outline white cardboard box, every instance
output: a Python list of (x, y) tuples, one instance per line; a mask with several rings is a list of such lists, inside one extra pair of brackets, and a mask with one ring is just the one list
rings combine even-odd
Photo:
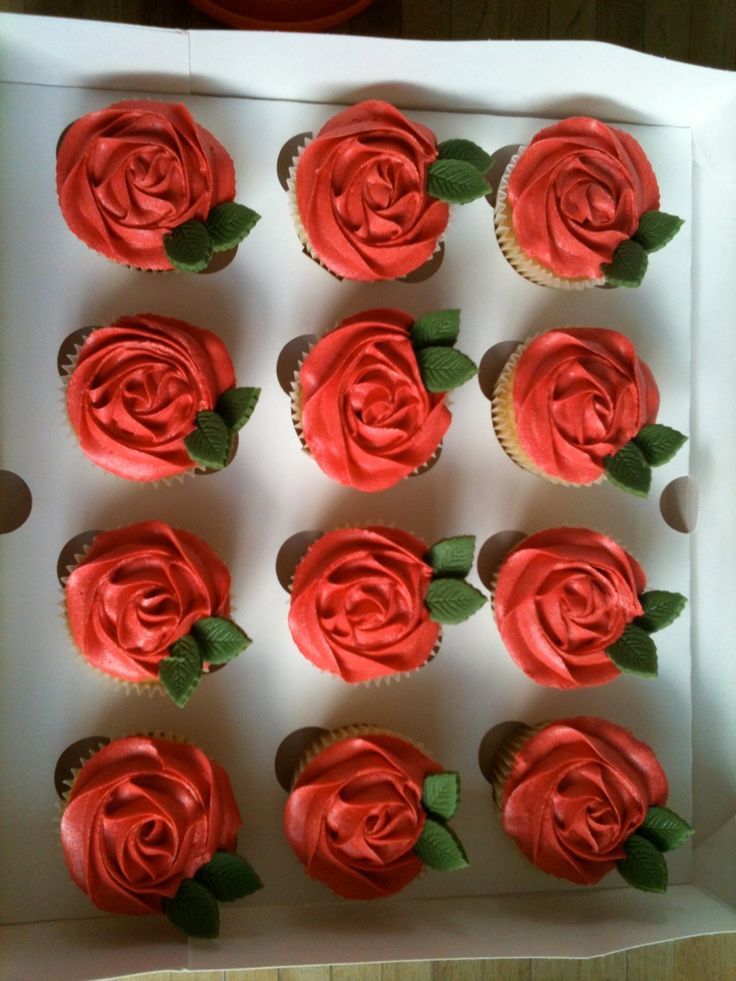
[[(86, 901), (64, 878), (60, 853), (48, 853), (39, 845), (36, 867), (19, 871), (13, 841), (27, 821), (30, 827), (39, 816), (13, 812), (13, 800), (22, 799), (21, 791), (7, 795), (3, 863), (11, 871), (7, 880), (16, 891), (21, 877), (29, 884), (25, 894), (6, 892), (6, 926), (2, 927), (3, 977), (90, 977), (159, 969), (196, 969), (436, 958), (536, 956), (592, 956), (623, 948), (696, 934), (736, 929), (736, 919), (727, 906), (736, 904), (736, 820), (734, 816), (736, 721), (734, 697), (736, 673), (733, 645), (736, 638), (735, 577), (736, 522), (728, 503), (736, 474), (734, 458), (734, 370), (736, 366), (736, 276), (736, 238), (732, 226), (736, 207), (736, 75), (669, 62), (614, 47), (592, 43), (522, 42), (410, 42), (334, 36), (165, 31), (117, 25), (4, 15), (0, 19), (3, 50), (0, 65), (4, 112), (13, 113), (20, 106), (33, 107), (34, 113), (23, 125), (37, 126), (67, 110), (66, 121), (105, 102), (104, 89), (218, 97), (229, 96), (258, 101), (246, 104), (230, 100), (186, 98), (198, 118), (208, 125), (210, 116), (231, 122), (250, 104), (253, 119), (261, 120), (274, 99), (272, 118), (324, 119), (332, 112), (324, 106), (293, 107), (293, 103), (347, 104), (369, 96), (383, 97), (406, 109), (442, 113), (426, 117), (440, 129), (449, 112), (458, 113), (456, 131), (441, 136), (470, 135), (492, 150), (510, 140), (485, 141), (474, 135), (486, 116), (513, 117), (532, 132), (539, 126), (532, 118), (587, 113), (626, 125), (677, 128), (670, 134), (651, 130), (656, 169), (660, 177), (669, 167), (665, 152), (673, 146), (685, 157), (670, 162), (684, 189), (692, 179), (692, 203), (688, 192), (683, 209), (693, 217), (679, 245), (654, 257), (653, 266), (661, 262), (659, 276), (666, 289), (653, 285), (644, 308), (661, 335), (668, 337), (669, 322), (659, 319), (672, 303), (672, 321), (693, 325), (691, 338), (675, 332), (673, 365), (655, 370), (663, 392), (663, 420), (690, 431), (690, 473), (699, 497), (697, 529), (687, 540), (661, 524), (662, 553), (656, 556), (653, 542), (659, 535), (644, 533), (643, 515), (658, 517), (658, 501), (647, 502), (647, 511), (613, 496), (588, 499), (582, 512), (591, 524), (614, 500), (621, 514), (611, 518), (619, 538), (642, 558), (655, 588), (679, 588), (672, 576), (689, 577), (690, 619), (679, 626), (678, 642), (686, 658), (685, 679), (681, 663), (671, 694), (672, 711), (667, 714), (667, 688), (663, 682), (654, 699), (673, 736), (666, 746), (651, 740), (678, 790), (679, 800), (692, 801), (692, 817), (696, 832), (691, 851), (674, 858), (676, 876), (666, 897), (654, 897), (619, 888), (583, 890), (561, 888), (510, 858), (508, 887), (490, 887), (486, 896), (475, 878), (464, 897), (461, 884), (434, 893), (436, 877), (424, 876), (417, 890), (380, 904), (331, 903), (323, 889), (308, 881), (293, 903), (282, 897), (270, 903), (268, 889), (253, 903), (246, 901), (223, 911), (222, 933), (218, 942), (181, 941), (166, 922), (96, 917)], [(100, 689), (97, 679), (78, 681), (57, 620), (46, 631), (34, 626), (27, 649), (18, 654), (25, 611), (33, 615), (36, 592), (58, 596), (56, 584), (38, 583), (38, 573), (55, 564), (59, 546), (74, 532), (100, 526), (94, 522), (81, 525), (98, 490), (110, 500), (94, 515), (112, 522), (119, 506), (121, 523), (150, 516), (150, 493), (109, 483), (103, 474), (89, 477), (79, 464), (79, 490), (66, 482), (78, 466), (71, 441), (65, 447), (52, 481), (45, 470), (55, 451), (60, 426), (34, 417), (32, 399), (26, 407), (24, 383), (31, 392), (54, 385), (51, 401), (57, 405), (58, 379), (48, 368), (64, 331), (58, 311), (67, 316), (118, 315), (131, 309), (110, 310), (110, 293), (122, 304), (125, 291), (139, 290), (140, 304), (155, 304), (161, 280), (114, 269), (83, 249), (67, 232), (53, 207), (40, 241), (50, 246), (19, 262), (14, 242), (35, 242), (21, 227), (25, 201), (16, 199), (8, 174), (23, 156), (23, 147), (4, 143), (3, 226), (3, 330), (9, 343), (4, 348), (0, 334), (0, 351), (18, 351), (18, 330), (27, 331), (24, 371), (19, 380), (17, 366), (4, 358), (0, 363), (5, 403), (2, 419), (13, 431), (4, 442), (2, 466), (27, 478), (34, 492), (33, 522), (44, 520), (43, 534), (32, 521), (0, 542), (3, 582), (0, 604), (1, 653), (7, 680), (18, 670), (18, 658), (36, 656), (37, 671), (43, 668), (51, 643), (58, 647), (59, 665), (55, 696), (43, 703), (50, 673), (40, 678), (27, 671), (28, 683), (8, 683), (2, 687), (3, 722), (13, 721), (4, 735), (2, 753), (5, 789), (24, 786), (22, 767), (48, 785), (56, 754), (71, 738), (57, 745), (59, 731), (88, 735), (94, 718), (108, 721), (111, 736), (151, 721), (151, 706), (122, 699), (116, 691), (97, 700)], [(402, 305), (419, 313), (448, 298), (441, 286), (353, 288), (330, 283), (331, 292), (321, 299), (323, 316), (333, 309), (338, 317), (370, 305)], [(244, 787), (254, 792), (242, 765), (227, 759), (226, 737), (208, 730), (209, 716), (195, 711), (179, 716), (167, 706), (163, 712), (166, 722), (197, 741), (227, 766), (241, 790), (238, 795), (246, 822), (240, 850), (255, 859), (269, 840), (248, 835), (249, 810), (241, 795)], [(618, 714), (606, 711), (608, 693), (583, 694), (566, 710), (559, 699), (541, 700), (538, 718), (588, 711), (624, 722), (646, 739), (646, 720), (636, 723), (647, 693), (635, 688), (621, 688), (613, 698)], [(330, 708), (345, 696), (339, 689), (321, 689), (322, 678), (307, 709), (296, 708), (282, 734), (302, 725), (354, 721), (364, 705), (376, 705), (375, 689), (367, 689), (355, 698), (344, 698), (347, 708)], [(248, 248), (256, 241), (246, 242), (232, 267), (200, 287), (184, 285), (179, 308), (160, 311), (186, 317), (187, 303), (202, 307), (202, 316), (191, 320), (219, 330), (221, 325), (203, 320), (207, 305), (232, 286), (234, 275), (247, 275)], [(406, 523), (412, 508), (411, 495), (403, 491), (376, 504), (363, 498), (327, 511), (342, 520), (392, 520)], [(479, 406), (477, 389), (473, 396), (460, 392), (455, 399), (455, 421), (436, 471), (472, 448), (469, 434)], [(529, 333), (536, 305), (550, 300), (549, 292), (523, 284), (496, 255), (502, 280), (527, 308), (514, 329)], [(221, 330), (231, 349), (246, 334), (248, 359), (239, 374), (240, 384), (262, 383), (246, 373), (273, 359), (274, 347), (256, 338), (253, 323), (230, 336)], [(538, 483), (526, 484), (530, 501), (541, 502), (551, 517), (538, 519), (536, 527), (573, 520), (569, 502)], [(238, 490), (237, 476), (252, 478), (247, 461), (264, 448), (255, 429), (248, 457), (249, 429), (238, 457), (241, 470), (214, 478), (229, 496)], [(613, 314), (626, 314), (626, 304), (640, 302), (617, 291), (603, 300), (593, 292), (575, 308), (578, 317), (594, 318), (598, 302)], [(273, 363), (259, 409), (265, 418), (285, 417), (285, 397), (275, 385)], [(186, 523), (187, 508), (176, 490), (157, 499), (155, 516)], [(509, 526), (518, 515), (513, 509), (476, 527), (439, 528), (442, 534), (476, 531), (480, 538)], [(247, 630), (258, 613), (250, 607), (258, 586), (255, 574), (241, 567), (247, 586), (237, 612)], [(328, 490), (314, 466), (300, 459), (294, 472), (317, 497)], [(316, 267), (306, 267), (300, 284), (311, 301), (329, 278)], [(660, 334), (650, 338), (641, 322), (635, 340), (652, 363), (658, 355)], [(293, 651), (289, 671), (308, 688), (312, 677)], [(213, 491), (207, 479), (191, 494), (201, 511)], [(254, 279), (252, 285), (256, 309), (262, 310), (267, 287)], [(239, 579), (226, 551), (224, 531), (219, 538), (204, 534), (228, 559), (236, 584)], [(470, 353), (477, 358), (486, 350), (480, 338), (469, 329)], [(675, 465), (658, 484), (658, 491), (686, 468), (686, 460)], [(310, 322), (287, 330), (283, 339), (320, 328)], [(32, 164), (51, 175), (55, 134), (50, 134), (50, 160)], [(16, 276), (32, 275), (33, 290), (19, 290)], [(671, 263), (683, 281), (667, 283), (665, 263)], [(32, 440), (21, 439), (16, 428), (25, 415)], [(42, 285), (57, 281), (63, 285), (47, 300)], [(266, 491), (254, 481), (256, 506), (267, 501)], [(241, 175), (233, 135), (222, 138), (236, 158), (236, 171)], [(248, 183), (241, 179), (239, 199), (251, 204)], [(532, 704), (527, 691), (521, 689), (514, 706)], [(437, 750), (432, 734), (419, 730), (415, 735)], [(255, 669), (242, 665), (242, 675), (259, 684)], [(489, 334), (487, 346), (507, 338), (501, 330)], [(22, 293), (35, 295), (34, 304), (17, 306)], [(406, 696), (414, 678), (392, 688)], [(463, 214), (453, 219), (453, 225), (479, 221)], [(70, 493), (56, 497), (52, 489), (57, 482)], [(390, 707), (379, 721), (387, 725), (394, 719)], [(210, 700), (216, 705), (216, 678), (212, 678)], [(472, 817), (467, 818), (470, 835), (479, 833)], [(623, 693), (632, 691), (632, 706), (623, 705)], [(561, 317), (566, 305), (560, 300), (553, 312)], [(74, 698), (81, 699), (68, 722), (69, 710)], [(505, 718), (489, 712), (488, 725)], [(471, 805), (478, 813), (480, 797), (471, 798)], [(239, 514), (247, 522), (247, 509), (241, 502)], [(36, 736), (47, 726), (48, 742)], [(258, 748), (259, 729), (249, 733)], [(29, 320), (19, 327), (17, 318), (25, 313)], [(229, 295), (230, 313), (238, 294)], [(691, 397), (688, 423), (688, 373)], [(435, 525), (428, 519), (418, 531)], [(471, 758), (478, 740), (472, 735)], [(48, 883), (47, 896), (37, 885)], [(393, 712), (398, 711), (397, 696), (393, 696)], [(488, 223), (489, 243), (496, 249)], [(306, 527), (297, 520), (291, 530)], [(489, 454), (497, 452), (488, 438)], [(277, 236), (283, 231), (274, 218)], [(270, 247), (263, 236), (261, 250)], [(68, 331), (83, 323), (68, 323)], [(274, 617), (283, 619), (284, 606)], [(686, 722), (691, 712), (692, 733)], [(248, 848), (255, 839), (255, 855)], [(505, 121), (497, 119), (499, 133)], [(480, 203), (471, 214), (480, 215)], [(489, 637), (495, 628), (486, 624)], [(217, 740), (226, 742), (222, 752)]]

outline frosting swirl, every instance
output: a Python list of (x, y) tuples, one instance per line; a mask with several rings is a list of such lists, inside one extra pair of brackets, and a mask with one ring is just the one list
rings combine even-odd
[(298, 158), (295, 179), (296, 204), (309, 249), (331, 272), (348, 279), (369, 281), (402, 277), (420, 266), (431, 257), (449, 220), (448, 205), (426, 193), (429, 166), (438, 156), (436, 137), (427, 127), (409, 120), (385, 101), (364, 101), (335, 115), (322, 128), (315, 139), (309, 143)]
[(652, 167), (637, 141), (628, 134), (589, 117), (573, 117), (543, 129), (534, 136), (511, 171), (508, 184), (508, 200), (511, 206), (514, 234), (523, 251), (561, 277), (595, 279), (602, 278), (602, 264), (611, 262), (618, 245), (636, 234), (642, 214), (659, 208), (659, 189)]
[(535, 338), (524, 348), (516, 366), (513, 381), (513, 409), (518, 440), (532, 463), (547, 475), (575, 484), (592, 484), (604, 474), (604, 458), (616, 453), (646, 425), (656, 422), (659, 405), (659, 391), (649, 367), (639, 359), (633, 345), (624, 335), (609, 329), (585, 327), (568, 327), (550, 330)]
[(235, 199), (235, 176), (233, 162), (224, 148), (208, 131), (196, 123), (185, 105), (149, 100), (125, 100), (76, 120), (63, 135), (58, 149), (56, 176), (59, 205), (69, 228), (91, 248), (118, 262), (148, 270), (172, 270), (163, 245), (163, 235), (190, 220), (205, 221), (212, 207)]
[(354, 683), (417, 668), (427, 661), (439, 638), (440, 626), (430, 619), (425, 600), (433, 569), (423, 560), (428, 548), (422, 541), (403, 531), (380, 527), (369, 527), (333, 531), (322, 536), (312, 547), (296, 569), (291, 594), (289, 625), (293, 639), (304, 656), (318, 667)]
[(220, 395), (235, 385), (234, 369), (226, 348), (215, 334), (172, 318), (149, 314), (122, 317), (111, 325), (95, 329), (84, 342), (67, 385), (66, 400), (69, 418), (85, 454), (95, 463), (114, 474), (131, 480), (150, 481), (176, 476), (196, 467), (182, 440), (194, 430), (198, 411), (213, 410)]
[(84, 657), (95, 668), (126, 682), (158, 682), (160, 661), (168, 656), (171, 645), (189, 632), (194, 624), (203, 617), (229, 615), (231, 578), (226, 566), (205, 542), (193, 534), (172, 528), (163, 522), (148, 521), (97, 535), (80, 564), (69, 574), (65, 589), (67, 614), (73, 639)]
[(649, 807), (665, 805), (668, 794), (667, 778), (652, 750), (623, 728), (596, 717), (580, 717), (554, 722), (527, 739), (515, 755), (515, 762), (503, 790), (502, 818), (505, 830), (512, 836), (528, 859), (543, 871), (579, 884), (595, 884), (614, 867), (617, 860), (625, 858), (624, 842), (643, 822)]
[(396, 736), (380, 733), (340, 739), (316, 755), (302, 770), (287, 801), (284, 818), (285, 833), (292, 848), (305, 866), (308, 875), (323, 882), (336, 894), (350, 899), (368, 899), (391, 895), (401, 890), (419, 874), (423, 865), (413, 850), (424, 826), (426, 815), (421, 803), (423, 781), (428, 774), (442, 772), (442, 768), (408, 742)]
[(160, 738), (137, 736), (117, 740), (98, 750), (76, 776), (61, 821), (61, 838), (66, 864), (75, 883), (84, 891), (98, 908), (112, 913), (133, 914), (162, 913), (161, 899), (174, 897), (183, 879), (191, 877), (219, 851), (234, 851), (242, 822), (226, 772), (196, 747)]
[(445, 404), (445, 393), (431, 393), (425, 388), (410, 337), (413, 318), (399, 310), (378, 309), (365, 311), (347, 319), (323, 337), (308, 354), (300, 371), (297, 397), (302, 435), (312, 456), (327, 475), (343, 484), (365, 491), (379, 491), (392, 486), (428, 461), (439, 445), (451, 422), (451, 415)]
[(627, 624), (644, 613), (638, 598), (646, 585), (646, 578), (641, 566), (610, 537), (584, 528), (553, 528), (529, 536), (507, 556), (499, 571), (494, 599), (494, 614), (503, 642), (517, 665), (538, 684), (567, 689), (608, 683), (621, 673), (605, 650), (621, 636)]

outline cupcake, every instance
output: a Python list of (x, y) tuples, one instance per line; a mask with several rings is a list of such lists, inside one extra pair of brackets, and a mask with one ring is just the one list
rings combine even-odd
[(493, 598), (494, 616), (502, 639), (514, 662), (535, 682), (552, 688), (569, 689), (605, 684), (625, 671), (651, 678), (657, 674), (657, 650), (650, 634), (672, 623), (683, 611), (687, 599), (678, 593), (657, 590), (645, 591), (646, 575), (637, 561), (609, 537), (587, 528), (551, 528), (527, 537), (506, 556), (497, 574)]
[(164, 522), (148, 521), (112, 531), (98, 533), (65, 582), (66, 611), (71, 635), (85, 662), (113, 679), (129, 685), (162, 688), (180, 708), (189, 700), (204, 674), (233, 659), (250, 644), (250, 639), (230, 618), (231, 575), (223, 562), (203, 540), (188, 532), (172, 528)]
[(248, 234), (261, 216), (235, 201), (235, 173), (232, 158), (211, 133), (197, 124), (184, 104), (149, 100), (126, 100), (79, 118), (63, 132), (57, 147), (56, 182), (60, 210), (70, 230), (89, 247), (114, 261), (140, 270), (181, 270), (199, 273), (207, 269), (216, 253), (232, 251)]
[(458, 310), (436, 311), (414, 320), (408, 313), (392, 309), (373, 309), (353, 315), (323, 336), (309, 352), (297, 373), (292, 399), (294, 421), (305, 448), (329, 477), (343, 484), (366, 492), (388, 489), (429, 462), (434, 457), (451, 423), (451, 414), (446, 404), (446, 392), (463, 384), (478, 372), (475, 363), (453, 348), (458, 335), (460, 315)]
[(422, 266), (434, 254), (450, 220), (448, 203), (465, 203), (487, 194), (490, 189), (483, 176), (491, 157), (470, 141), (457, 139), (438, 144), (434, 133), (425, 126), (411, 121), (387, 102), (372, 100), (361, 102), (334, 115), (296, 157), (288, 184), (293, 217), (299, 238), (309, 254), (337, 277), (361, 281), (375, 281), (401, 278)]
[(430, 548), (417, 537), (397, 529), (373, 526), (362, 528), (347, 528), (326, 533), (313, 544), (295, 570), (291, 591), (289, 627), (298, 650), (315, 666), (350, 683), (367, 682), (411, 672), (427, 663), (439, 647), (442, 624), (462, 622), (486, 603), (483, 594), (464, 580), (472, 566), (475, 536), (460, 536), (440, 541)]
[(503, 369), (493, 392), (492, 413), (494, 428), (504, 451), (520, 466), (555, 483), (579, 486), (594, 484), (605, 477), (615, 485), (644, 498), (651, 487), (651, 468), (669, 462), (687, 438), (672, 428), (656, 423), (659, 407), (659, 391), (650, 369), (637, 355), (632, 343), (622, 334), (610, 329), (589, 327), (563, 327), (549, 330), (520, 345)]
[(236, 853), (237, 835), (243, 823), (225, 770), (196, 747), (172, 739), (148, 735), (136, 735), (106, 743), (72, 771), (62, 804), (61, 839), (65, 862), (73, 880), (97, 908), (109, 913), (139, 915), (164, 914), (186, 935), (210, 938), (219, 936), (219, 901), (233, 901), (263, 887), (251, 865)]
[(660, 197), (656, 176), (641, 146), (629, 134), (589, 117), (572, 117), (543, 129), (508, 162), (498, 189), (494, 217), (497, 240), (505, 257), (522, 276), (537, 284), (557, 288), (574, 289), (606, 285), (633, 287), (640, 285), (648, 265), (648, 254), (665, 246), (684, 223), (681, 218), (659, 211)]
[(626, 729), (598, 717), (576, 717), (535, 726), (519, 725), (509, 734), (496, 753), (491, 776), (495, 802), (506, 831), (535, 866), (547, 873), (581, 885), (594, 885), (615, 867), (627, 883), (645, 891), (665, 893), (669, 874), (663, 853), (684, 844), (694, 829), (667, 807), (668, 780), (652, 749)]
[(233, 364), (224, 344), (215, 334), (179, 320), (152, 314), (123, 316), (109, 326), (96, 328), (90, 333), (67, 368), (66, 403), (69, 421), (86, 456), (100, 467), (126, 479), (143, 482), (163, 480), (185, 474), (197, 468), (211, 470), (224, 468), (234, 453), (236, 434), (251, 416), (261, 389), (236, 387)]
[(460, 790), (458, 773), (444, 771), (443, 767), (406, 739), (371, 726), (350, 726), (329, 733), (307, 751), (298, 767), (283, 817), (286, 838), (310, 877), (325, 883), (335, 894), (348, 899), (373, 899), (396, 894), (416, 878), (425, 865), (438, 870), (462, 869), (468, 865), (464, 849), (447, 823), (459, 805)]

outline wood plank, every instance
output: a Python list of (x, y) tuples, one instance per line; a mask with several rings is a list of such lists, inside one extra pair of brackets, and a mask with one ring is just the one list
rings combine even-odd
[(358, 35), (385, 37), (400, 37), (402, 29), (402, 10), (400, 0), (374, 0), (373, 4), (348, 22), (333, 29), (332, 33), (348, 33)]
[(579, 960), (531, 960), (531, 981), (559, 981), (564, 977), (565, 981), (626, 981), (627, 975), (627, 955), (625, 951), (605, 956)]
[(331, 969), (329, 965), (320, 966), (287, 968), (279, 968), (279, 981), (331, 981)]
[(640, 0), (598, 0), (596, 7), (596, 26), (595, 39), (605, 41), (640, 50), (644, 50), (644, 28), (645, 4)]
[(551, 0), (549, 7), (549, 14), (548, 37), (555, 40), (574, 39), (596, 39), (596, 0)]
[(500, 38), (522, 40), (547, 39), (549, 28), (549, 5), (548, 0), (513, 0), (502, 5), (501, 9)]
[(719, 68), (736, 69), (736, 3), (732, 0), (706, 0), (695, 5), (693, 11), (690, 56), (695, 63)]
[(382, 965), (379, 963), (371, 963), (369, 964), (335, 965), (331, 969), (331, 981), (382, 981)]
[(428, 961), (416, 962), (384, 963), (382, 966), (382, 981), (432, 981), (432, 963)]
[(691, 42), (692, 0), (679, 0), (675, 4), (668, 0), (646, 0), (645, 13), (645, 49), (647, 53), (678, 60), (687, 61), (690, 57)]
[(627, 981), (671, 981), (673, 969), (673, 943), (661, 943), (632, 949), (627, 951)]
[(424, 0), (402, 0), (401, 32), (403, 38), (420, 39), (445, 39), (450, 37), (452, 18), (452, 0), (436, 0), (430, 5)]
[[(261, 969), (251, 969), (229, 970), (225, 972), (225, 981), (279, 981), (279, 968), (263, 968)], [(185, 981), (191, 981), (188, 977)]]
[(672, 981), (727, 981), (732, 981), (736, 975), (736, 933), (689, 938), (673, 944), (673, 964)]
[(434, 962), (433, 981), (531, 981), (531, 961), (524, 959), (501, 959), (485, 960), (443, 961)]
[(481, 32), (481, 28), (488, 5), (487, 0), (452, 0), (451, 15), (451, 29), (450, 38), (455, 39), (476, 39), (484, 36)]

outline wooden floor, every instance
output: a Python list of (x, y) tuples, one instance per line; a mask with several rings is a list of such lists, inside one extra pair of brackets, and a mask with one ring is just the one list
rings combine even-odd
[[(421, 39), (584, 39), (610, 42), (665, 57), (719, 68), (736, 69), (736, 0), (376, 0), (372, 6), (336, 32)], [(736, 934), (694, 938), (582, 961), (557, 960), (459, 961), (228, 972), (160, 973), (139, 976), (150, 981), (172, 981), (184, 977), (198, 981), (734, 981), (736, 977)], [(1, 11), (116, 21), (155, 26), (190, 28), (223, 28), (183, 0), (0, 0)]]

